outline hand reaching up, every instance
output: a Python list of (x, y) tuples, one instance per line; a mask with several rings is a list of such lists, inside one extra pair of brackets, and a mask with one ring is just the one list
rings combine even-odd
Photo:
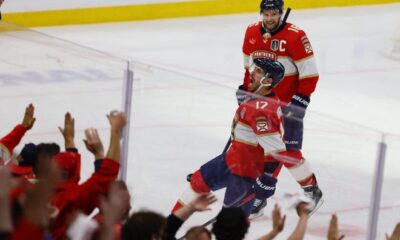
[(26, 108), (25, 110), (24, 117), (21, 124), (28, 130), (30, 130), (33, 126), (36, 120), (36, 118), (34, 116), (34, 109), (35, 111), (33, 104), (29, 104)]
[(85, 130), (85, 139), (83, 140), (87, 149), (95, 156), (95, 159), (103, 159), (105, 155), (104, 154), (104, 148), (101, 140), (99, 136), (98, 132), (96, 128), (89, 128)]
[(65, 144), (65, 148), (75, 148), (74, 138), (75, 136), (75, 120), (69, 112), (68, 111), (65, 115), (64, 122), (64, 128), (60, 127), (58, 127), (58, 128), (63, 136), (64, 138)]

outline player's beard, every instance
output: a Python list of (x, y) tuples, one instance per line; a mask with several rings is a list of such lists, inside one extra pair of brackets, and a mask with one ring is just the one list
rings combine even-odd
[(265, 29), (269, 32), (272, 32), (276, 30), (279, 26), (281, 21), (280, 18), (277, 21), (273, 20), (267, 21), (263, 21), (263, 25)]

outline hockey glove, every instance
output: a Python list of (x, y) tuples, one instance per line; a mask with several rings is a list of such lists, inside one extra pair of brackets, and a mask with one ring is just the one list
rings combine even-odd
[(236, 96), (238, 104), (239, 105), (244, 102), (245, 98), (246, 100), (247, 92), (245, 88), (244, 85), (240, 85), (236, 91)]
[(269, 174), (263, 174), (263, 175), (259, 177), (256, 179), (256, 183), (254, 185), (254, 190), (257, 199), (266, 199), (272, 196), (275, 192), (275, 188), (277, 181), (277, 179), (273, 177)]
[(285, 108), (283, 110), (284, 115), (288, 118), (294, 118), (298, 120), (302, 120), (304, 118), (306, 109), (308, 106), (310, 102), (310, 97), (298, 93), (293, 96), (290, 104)]

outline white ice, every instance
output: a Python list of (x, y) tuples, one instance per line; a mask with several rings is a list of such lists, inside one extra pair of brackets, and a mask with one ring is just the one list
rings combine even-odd
[[(187, 184), (184, 179), (187, 174), (221, 152), (229, 135), (230, 122), (235, 109), (234, 89), (241, 83), (243, 75), (241, 46), (245, 27), (259, 18), (257, 13), (249, 14), (137, 22), (42, 28), (38, 31), (132, 60), (136, 74), (133, 99), (130, 153), (128, 171), (128, 183), (132, 191), (134, 210), (148, 208), (167, 214)], [(339, 219), (340, 227), (349, 239), (364, 239), (366, 235), (373, 174), (381, 132), (385, 132), (388, 149), (377, 239), (384, 239), (384, 233), (392, 230), (396, 222), (400, 222), (399, 163), (400, 135), (399, 115), (400, 97), (398, 93), (400, 68), (400, 62), (384, 57), (383, 48), (400, 26), (400, 3), (372, 6), (292, 11), (289, 20), (305, 30), (314, 48), (320, 73), (320, 80), (311, 101), (305, 122), (305, 135), (304, 152), (316, 173), (325, 196), (325, 204), (310, 220), (306, 239), (324, 239), (331, 214), (337, 212)], [(50, 90), (58, 92), (44, 99), (34, 94), (25, 95), (21, 88), (4, 87), (20, 94), (13, 94), (12, 99), (1, 98), (2, 109), (16, 101), (22, 106), (29, 101), (38, 103), (42, 115), (48, 114), (62, 125), (62, 112), (73, 108), (77, 111), (76, 118), (83, 122), (81, 130), (91, 124), (100, 128), (106, 139), (108, 132), (103, 114), (85, 113), (118, 105), (119, 85), (113, 93), (107, 90), (113, 88), (110, 82), (97, 82), (93, 84), (94, 90), (86, 94), (81, 88), (90, 88), (90, 84), (72, 83), (53, 83)], [(266, 216), (254, 221), (246, 239), (254, 239), (271, 229), (270, 213), (275, 202), (285, 205), (284, 193), (302, 192), (284, 169), (279, 179), (278, 190), (266, 209)], [(220, 200), (214, 207), (212, 212), (199, 214), (192, 217), (182, 230), (201, 223), (216, 214), (221, 205), (223, 192), (217, 192)], [(288, 210), (288, 220), (283, 234), (277, 239), (284, 239), (296, 225), (297, 217), (293, 210)], [(57, 132), (46, 126), (31, 139), (58, 137)], [(83, 167), (85, 178), (92, 170), (90, 159)], [(94, 101), (103, 108), (89, 109), (83, 103)], [(59, 106), (55, 116), (46, 112), (45, 108)], [(15, 118), (1, 125), (3, 132), (12, 125)], [(11, 111), (18, 117), (19, 108)], [(73, 89), (63, 93), (64, 86)], [(33, 89), (42, 87), (39, 82)], [(50, 97), (58, 99), (54, 104)]]

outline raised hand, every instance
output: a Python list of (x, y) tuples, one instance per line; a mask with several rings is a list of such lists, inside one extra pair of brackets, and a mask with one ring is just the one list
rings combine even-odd
[(30, 130), (33, 126), (36, 120), (36, 118), (34, 116), (34, 108), (33, 104), (29, 104), (26, 108), (25, 110), (24, 117), (21, 124), (28, 130)]
[(212, 209), (208, 207), (208, 206), (217, 201), (217, 199), (213, 194), (209, 193), (201, 193), (189, 204), (191, 208), (193, 208), (194, 211), (198, 211), (200, 212), (210, 210)]
[(60, 127), (58, 127), (58, 128), (63, 136), (64, 138), (65, 144), (65, 148), (75, 148), (74, 138), (75, 134), (75, 121), (74, 119), (68, 111), (65, 115), (64, 122), (64, 128)]
[(344, 238), (346, 236), (344, 235), (340, 235), (338, 227), (338, 220), (336, 214), (333, 214), (331, 219), (328, 231), (327, 239), (330, 240), (340, 240)]
[(102, 215), (103, 214), (107, 223), (114, 224), (121, 220), (126, 213), (127, 207), (127, 203), (129, 204), (130, 199), (126, 192), (127, 190), (124, 189), (115, 184), (116, 183), (112, 184), (108, 194), (108, 198), (100, 198), (101, 206)]
[(123, 112), (115, 111), (111, 111), (110, 114), (107, 115), (107, 117), (111, 126), (111, 129), (114, 130), (122, 130), (122, 129), (126, 124), (127, 122), (125, 114)]
[(386, 240), (399, 240), (400, 238), (400, 223), (398, 223), (393, 231), (392, 235), (390, 237), (387, 233), (386, 236)]
[(284, 229), (285, 219), (286, 219), (286, 215), (285, 214), (282, 218), (281, 211), (280, 207), (276, 204), (275, 203), (274, 209), (272, 213), (273, 226), (273, 230), (274, 230), (279, 233), (280, 232)]
[(104, 148), (101, 140), (98, 133), (97, 129), (93, 128), (89, 128), (85, 130), (85, 139), (83, 139), (84, 142), (86, 147), (95, 157), (95, 159), (103, 159), (105, 155), (104, 152)]

